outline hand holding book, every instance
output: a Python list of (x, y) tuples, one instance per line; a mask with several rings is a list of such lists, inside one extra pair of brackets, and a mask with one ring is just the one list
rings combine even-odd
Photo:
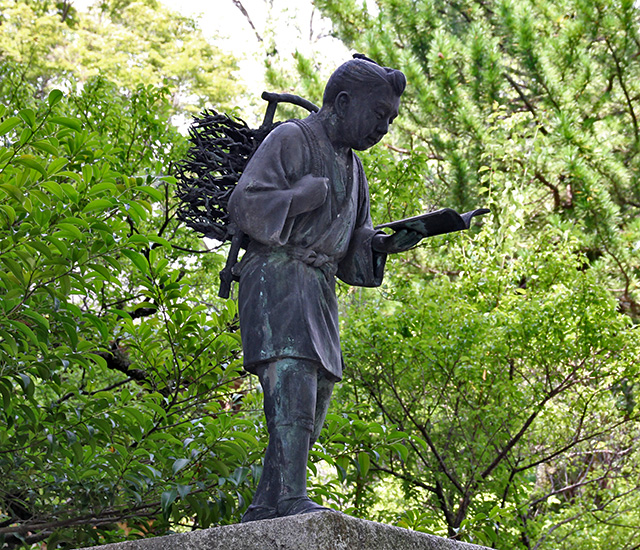
[(376, 229), (390, 228), (396, 233), (388, 237), (394, 237), (398, 234), (398, 241), (402, 240), (406, 237), (400, 237), (401, 232), (406, 232), (405, 235), (414, 234), (419, 234), (421, 238), (413, 244), (415, 245), (421, 239), (438, 235), (469, 229), (472, 218), (481, 215), (488, 213), (489, 209), (483, 208), (477, 209), (461, 214), (450, 208), (443, 209), (413, 217), (387, 223), (376, 226)]
[(408, 250), (416, 245), (423, 238), (422, 234), (416, 231), (408, 229), (402, 229), (390, 235), (378, 234), (373, 237), (372, 244), (372, 248), (377, 252), (388, 254), (402, 252)]

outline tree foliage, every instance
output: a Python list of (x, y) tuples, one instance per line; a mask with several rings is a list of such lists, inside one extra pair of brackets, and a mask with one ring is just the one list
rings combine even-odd
[[(624, 0), (509, 1), (378, 0), (375, 10), (359, 2), (315, 0), (346, 44), (406, 73), (410, 82), (392, 140), (365, 155), (375, 224), (447, 205), (461, 210), (488, 205), (492, 213), (468, 233), (437, 237), (389, 263), (381, 290), (341, 289), (345, 378), (310, 462), (313, 497), (348, 513), (499, 548), (633, 548), (638, 546), (638, 386), (638, 204), (638, 8)], [(2, 2), (0, 57), (0, 471), (0, 539), (7, 550), (45, 541), (48, 547), (75, 547), (238, 521), (259, 476), (264, 443), (260, 396), (241, 372), (235, 302), (215, 297), (222, 256), (176, 222), (173, 172), (188, 145), (168, 120), (175, 113), (209, 101), (223, 108), (233, 101), (220, 84), (229, 82), (234, 62), (203, 41), (192, 21), (168, 13), (159, 2), (103, 1), (85, 15), (68, 2)], [(318, 64), (298, 53), (294, 61), (304, 78), (295, 92), (319, 101)], [(282, 83), (272, 62), (268, 78)]]
[[(480, 206), (491, 207), (491, 215), (477, 234), (436, 238), (389, 266), (383, 292), (345, 290), (344, 340), (348, 373), (341, 390), (341, 406), (356, 402), (360, 421), (398, 427), (409, 452), (380, 453), (380, 435), (370, 434), (368, 478), (358, 493), (360, 466), (352, 461), (345, 498), (362, 515), (501, 548), (596, 548), (608, 543), (624, 549), (637, 546), (638, 454), (637, 365), (638, 267), (638, 145), (637, 112), (639, 60), (638, 9), (632, 2), (603, 1), (511, 2), (378, 1), (375, 11), (361, 3), (318, 0), (315, 4), (334, 21), (337, 34), (351, 47), (385, 64), (404, 70), (409, 82), (393, 144), (365, 156), (371, 186), (374, 222), (378, 223), (443, 206), (466, 210)], [(384, 493), (397, 494), (401, 505), (379, 504)], [(345, 426), (347, 440), (358, 435)]]
[[(250, 499), (256, 459), (262, 453), (261, 426), (252, 411), (259, 410), (240, 370), (235, 302), (216, 299), (216, 275), (224, 258), (176, 222), (174, 163), (185, 156), (187, 142), (170, 123), (176, 87), (137, 83), (132, 75), (115, 82), (104, 76), (88, 77), (79, 87), (70, 72), (66, 77), (71, 93), (49, 88), (59, 60), (42, 58), (18, 65), (4, 57), (0, 68), (0, 166), (0, 476), (0, 547), (15, 548), (46, 541), (48, 547), (76, 547), (149, 534), (163, 534), (185, 523), (200, 527), (236, 521)], [(52, 32), (42, 39), (61, 39), (52, 30), (61, 24), (52, 4), (14, 3), (3, 25), (13, 24), (27, 35), (35, 30), (30, 24), (50, 23)], [(18, 25), (14, 10), (30, 10), (28, 19)], [(175, 36), (168, 30), (167, 41), (177, 47)], [(131, 2), (126, 9), (151, 9)], [(247, 411), (239, 417), (240, 402)], [(149, 32), (165, 32), (158, 26)]]
[(196, 21), (166, 8), (161, 2), (154, 0), (101, 1), (96, 3), (86, 12), (78, 12), (70, 1), (59, 2), (22, 0), (3, 0), (0, 4), (0, 57), (21, 65), (15, 78), (36, 83), (41, 94), (51, 86), (65, 87), (100, 76), (125, 89), (134, 89), (138, 84), (164, 86), (170, 90), (174, 109), (196, 111), (205, 105), (231, 108), (230, 98), (241, 89), (235, 78), (236, 62), (232, 55), (222, 51), (205, 38)]

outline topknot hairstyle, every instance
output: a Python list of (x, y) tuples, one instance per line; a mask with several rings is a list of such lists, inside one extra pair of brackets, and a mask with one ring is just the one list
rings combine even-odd
[(398, 97), (404, 92), (406, 85), (405, 75), (399, 70), (381, 66), (362, 54), (354, 54), (354, 59), (348, 61), (341, 65), (330, 77), (325, 88), (323, 98), (323, 105), (332, 105), (340, 91), (350, 91), (364, 84), (375, 87), (384, 82), (389, 85)]

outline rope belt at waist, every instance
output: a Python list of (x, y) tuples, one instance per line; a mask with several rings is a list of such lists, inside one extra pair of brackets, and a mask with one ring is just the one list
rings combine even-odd
[(327, 255), (319, 253), (312, 249), (294, 246), (286, 246), (283, 247), (287, 254), (293, 258), (301, 261), (311, 266), (321, 268), (328, 264), (333, 264), (333, 259)]
[[(255, 253), (262, 255), (273, 253), (283, 252), (291, 258), (320, 269), (328, 276), (334, 276), (337, 271), (337, 265), (334, 258), (322, 253), (317, 252), (313, 249), (292, 245), (287, 245), (279, 247), (272, 247), (255, 242), (251, 242), (246, 253), (251, 256)], [(240, 264), (236, 264), (233, 269), (234, 274), (240, 275), (244, 262), (244, 258)]]

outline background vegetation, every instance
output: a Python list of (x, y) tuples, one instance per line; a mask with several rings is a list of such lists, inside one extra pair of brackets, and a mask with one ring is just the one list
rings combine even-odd
[[(313, 496), (354, 515), (504, 549), (634, 549), (640, 544), (638, 387), (640, 238), (639, 117), (640, 48), (638, 7), (626, 0), (487, 1), (377, 0), (375, 10), (358, 2), (314, 1), (347, 46), (406, 73), (410, 82), (392, 138), (364, 156), (376, 223), (444, 206), (464, 210), (487, 205), (492, 213), (468, 233), (433, 238), (390, 263), (382, 290), (340, 288), (346, 373), (311, 463)], [(174, 165), (186, 152), (186, 140), (170, 123), (171, 117), (209, 105), (229, 109), (241, 88), (233, 83), (234, 58), (205, 40), (192, 20), (169, 12), (159, 2), (102, 1), (87, 13), (75, 11), (72, 2), (0, 1), (0, 400), (0, 540), (3, 548), (69, 548), (238, 521), (254, 489), (265, 440), (258, 393), (241, 370), (235, 302), (216, 298), (221, 253), (175, 221)], [(290, 68), (269, 53), (267, 74), (275, 90), (291, 90), (318, 102), (324, 68), (299, 53), (294, 59), (299, 80), (293, 87)]]

